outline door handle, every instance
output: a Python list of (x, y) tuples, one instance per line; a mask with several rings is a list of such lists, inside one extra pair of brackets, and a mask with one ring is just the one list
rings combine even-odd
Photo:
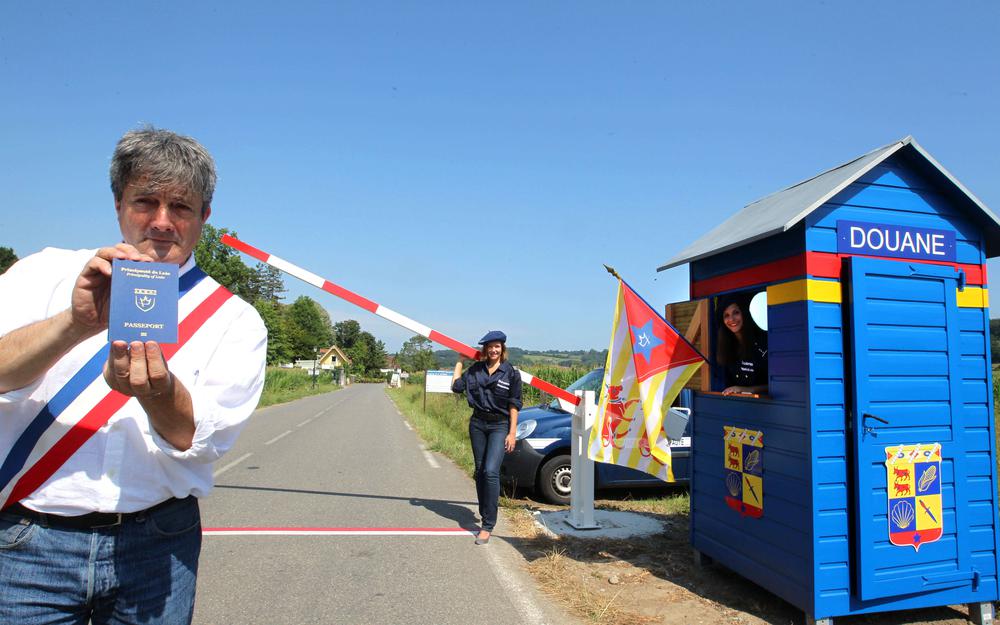
[(863, 424), (862, 422), (863, 431), (866, 433), (875, 435), (876, 431), (876, 427), (869, 426), (864, 423), (864, 419), (873, 419), (887, 425), (889, 424), (889, 421), (885, 419), (869, 413), (863, 413)]

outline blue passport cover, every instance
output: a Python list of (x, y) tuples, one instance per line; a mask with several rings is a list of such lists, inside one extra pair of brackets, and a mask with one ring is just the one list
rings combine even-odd
[(113, 263), (109, 315), (109, 341), (122, 340), (127, 341), (153, 341), (168, 344), (177, 342), (178, 326), (178, 266), (173, 264), (121, 260), (115, 259)]

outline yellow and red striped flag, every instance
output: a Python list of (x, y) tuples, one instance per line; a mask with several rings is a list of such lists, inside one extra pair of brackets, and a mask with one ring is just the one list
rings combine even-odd
[(704, 357), (620, 278), (611, 341), (606, 362), (602, 393), (588, 448), (588, 456), (593, 460), (639, 469), (669, 482), (674, 480), (671, 463), (670, 444), (662, 429), (664, 414), (685, 384), (704, 361)]

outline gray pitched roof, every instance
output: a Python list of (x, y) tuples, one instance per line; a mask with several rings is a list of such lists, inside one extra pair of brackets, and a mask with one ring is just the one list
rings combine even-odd
[(901, 140), (876, 149), (853, 160), (749, 204), (740, 211), (683, 250), (656, 270), (659, 271), (720, 253), (739, 246), (789, 230), (841, 191), (901, 149), (908, 146), (948, 180), (957, 190), (979, 208), (984, 219), (978, 219), (988, 227), (985, 237), (988, 257), (1000, 254), (1000, 221), (988, 208), (924, 150), (910, 135)]

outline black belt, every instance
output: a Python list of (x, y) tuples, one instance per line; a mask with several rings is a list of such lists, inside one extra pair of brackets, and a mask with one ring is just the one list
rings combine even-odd
[(92, 529), (112, 527), (120, 525), (130, 520), (190, 499), (190, 497), (183, 499), (172, 498), (146, 509), (129, 513), (115, 513), (93, 512), (76, 516), (64, 516), (38, 512), (30, 509), (18, 503), (12, 504), (3, 513), (17, 515), (40, 523), (47, 526), (77, 529)]
[(509, 420), (509, 415), (488, 412), (484, 411), (474, 410), (473, 415), (474, 418), (479, 418), (485, 421), (495, 422), (500, 421)]

